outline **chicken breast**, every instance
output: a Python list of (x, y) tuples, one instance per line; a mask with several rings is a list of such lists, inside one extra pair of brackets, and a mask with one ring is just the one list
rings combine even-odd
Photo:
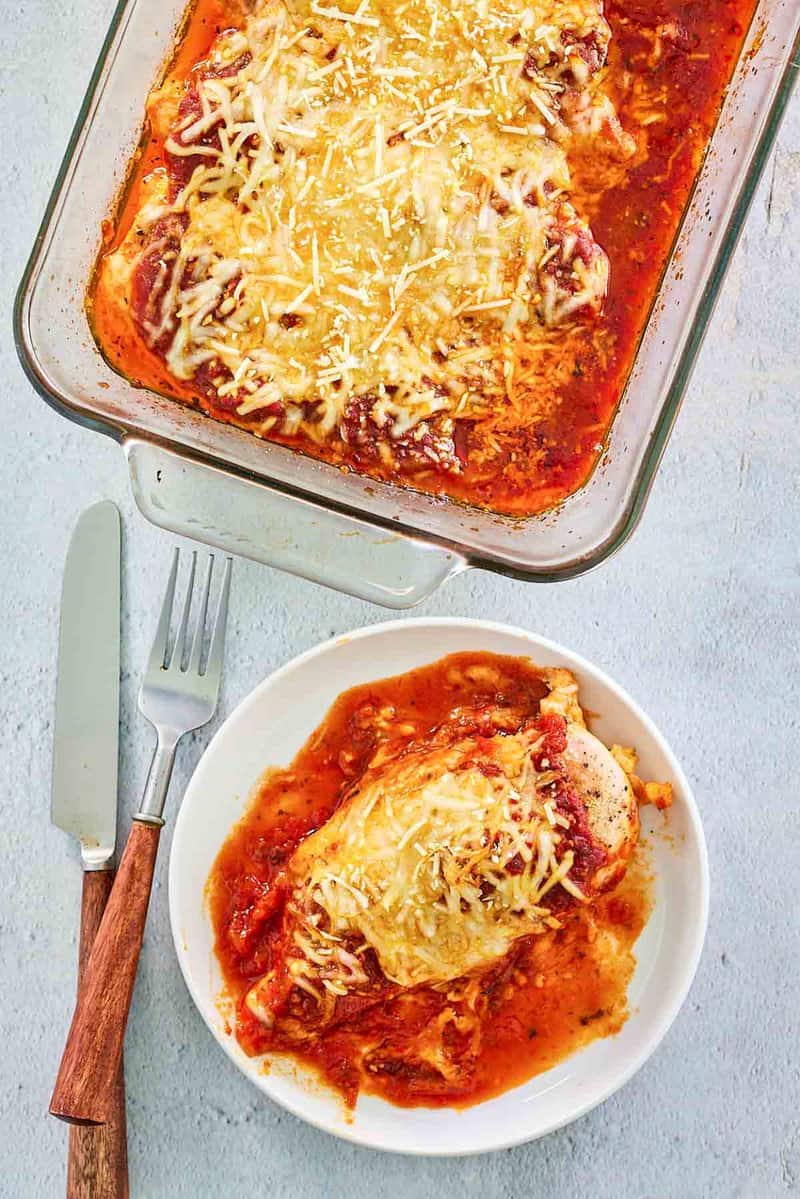
[(327, 1023), (398, 988), (444, 983), (497, 962), (519, 939), (559, 927), (575, 906), (585, 904), (619, 878), (637, 840), (637, 806), (627, 776), (603, 744), (577, 721), (546, 713), (510, 733), (506, 713), (463, 714), (423, 744), (414, 744), (385, 761), (379, 754), (329, 821), (300, 844), (288, 864), (280, 959), (246, 996), (251, 1012), (270, 1025), (296, 988), (303, 993), (308, 1024), (310, 999), (315, 1005), (312, 1023)]

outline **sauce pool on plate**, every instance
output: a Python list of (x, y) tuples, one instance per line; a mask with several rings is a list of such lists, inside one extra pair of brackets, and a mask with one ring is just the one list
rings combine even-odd
[[(470, 980), (442, 986), (421, 985), (369, 1007), (299, 1046), (256, 1019), (243, 1000), (250, 987), (268, 972), (279, 949), (275, 882), (298, 843), (325, 823), (380, 747), (390, 752), (429, 733), (461, 708), (502, 707), (533, 717), (548, 689), (528, 660), (465, 652), (400, 676), (359, 686), (342, 694), (288, 767), (268, 771), (256, 788), (250, 806), (221, 849), (208, 881), (207, 896), (227, 1001), (233, 1001), (235, 1035), (248, 1054), (284, 1054), (307, 1065), (351, 1107), (360, 1093), (373, 1093), (401, 1106), (467, 1106), (489, 1098), (544, 1071), (592, 1041), (619, 1031), (628, 1016), (627, 988), (635, 967), (634, 946), (651, 909), (650, 882), (642, 847), (638, 847), (621, 884), (566, 920), (563, 928), (519, 940), (508, 954)], [(415, 1049), (424, 1030), (439, 1019), (452, 1023), (451, 1038), (459, 1037), (458, 1016), (462, 1002), (480, 1017), (469, 1033), (470, 1044), (459, 1045), (458, 1069), (442, 1073), (421, 1062)], [(366, 1052), (381, 1044), (383, 1065), (370, 1069)]]

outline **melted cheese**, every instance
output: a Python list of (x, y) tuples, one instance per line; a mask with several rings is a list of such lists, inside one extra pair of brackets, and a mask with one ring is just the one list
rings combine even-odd
[[(560, 667), (540, 672), (549, 692), (539, 703), (543, 720), (559, 716), (566, 722), (566, 748), (554, 762), (542, 756), (542, 733), (511, 707), (483, 714), (495, 735), (463, 731), (471, 725), (469, 710), (460, 708), (425, 740), (399, 750), (380, 745), (365, 772), (330, 818), (296, 848), (279, 883), (288, 895), (281, 919), (280, 948), (271, 970), (248, 991), (246, 1002), (251, 1012), (269, 1027), (293, 987), (314, 996), (321, 1022), (334, 1016), (339, 998), (369, 999), (388, 982), (403, 989), (420, 985), (446, 986), (497, 963), (519, 939), (562, 927), (547, 896), (558, 885), (577, 903), (587, 902), (620, 880), (635, 847), (638, 831), (636, 759), (632, 751), (610, 750), (586, 728), (574, 674)], [(603, 851), (578, 884), (573, 876), (575, 817), (559, 802), (564, 782), (581, 802), (593, 843)]]
[[(507, 402), (518, 366), (529, 373), (538, 338), (529, 331), (574, 320), (586, 309), (598, 310), (607, 288), (607, 260), (571, 203), (561, 96), (584, 88), (604, 56), (609, 35), (600, 0), (485, 0), (469, 6), (449, 0), (342, 0), (341, 5), (314, 0), (267, 0), (241, 29), (218, 38), (208, 68), (223, 73), (196, 81), (198, 104), (171, 125), (165, 148), (174, 159), (191, 158), (196, 167), (170, 208), (188, 217), (170, 287), (164, 290), (158, 329), (175, 328), (166, 359), (172, 375), (188, 381), (205, 365), (221, 400), (233, 398), (241, 417), (281, 402), (286, 433), (302, 426), (317, 439), (341, 431), (352, 399), (369, 398), (371, 421), (397, 439), (434, 415), (476, 417)], [(163, 103), (174, 115), (177, 97), (167, 88)]]
[[(361, 955), (372, 949), (386, 978), (403, 987), (450, 982), (503, 956), (518, 938), (561, 926), (543, 901), (558, 883), (579, 902), (588, 898), (570, 877), (574, 853), (562, 843), (570, 823), (555, 804), (556, 777), (545, 760), (537, 771), (533, 761), (542, 739), (531, 728), (512, 735), (463, 739), (452, 744), (417, 747), (385, 765), (378, 756), (362, 782), (325, 825), (300, 845), (290, 862), (288, 883), (293, 887), (285, 919), (291, 938), (285, 967), (293, 984), (325, 1002), (371, 986)], [(592, 891), (618, 878), (636, 840), (636, 804), (629, 781), (609, 750), (586, 729), (578, 707), (579, 721), (568, 724), (567, 770), (586, 807), (592, 830), (608, 857), (591, 882)], [(253, 1013), (269, 1024), (273, 976), (269, 975), (249, 992), (248, 1003)], [(567, 672), (550, 672), (566, 706), (576, 703), (566, 684), (575, 682)]]
[[(542, 929), (550, 918), (541, 901), (550, 889), (567, 876), (573, 860), (570, 851), (557, 858), (560, 831), (555, 812), (548, 812), (547, 775), (537, 776), (531, 763), (532, 735), (494, 736), (480, 759), (498, 769), (498, 774), (482, 772), (474, 739), (445, 749), (416, 751), (386, 770), (379, 770), (327, 824), (299, 848), (292, 862), (292, 873), (303, 881), (293, 900), (298, 919), (296, 972), (319, 979), (319, 958), (339, 962), (335, 943), (326, 946), (317, 933), (323, 912), (326, 935), (354, 934), (375, 951), (385, 976), (403, 986), (450, 980), (502, 955), (519, 935)], [(346, 962), (347, 978), (322, 972), (326, 982), (346, 989), (359, 965)], [(512, 858), (523, 863), (519, 872), (508, 871)]]

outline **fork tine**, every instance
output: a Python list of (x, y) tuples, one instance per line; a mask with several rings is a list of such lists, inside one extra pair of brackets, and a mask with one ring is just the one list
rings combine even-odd
[(193, 597), (193, 592), (197, 558), (197, 554), (195, 550), (192, 553), (189, 574), (184, 602), (170, 663), (170, 669), (174, 668), (181, 669), (185, 654), (187, 639), (187, 632)]
[(220, 592), (209, 654), (204, 677), (218, 691), (221, 675), (223, 662), (225, 637), (232, 568), (232, 558), (227, 556), (222, 586)]
[(148, 672), (166, 668), (167, 648), (179, 558), (179, 551), (177, 546), (174, 551), (167, 584), (158, 624), (147, 667)]
[(199, 674), (210, 591), (215, 558), (213, 554), (209, 554), (205, 580), (195, 632), (188, 669), (189, 673)]

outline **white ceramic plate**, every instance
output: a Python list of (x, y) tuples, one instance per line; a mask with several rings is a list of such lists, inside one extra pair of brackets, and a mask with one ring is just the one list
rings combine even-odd
[[(169, 897), (172, 928), (178, 957), (189, 991), (215, 1038), (256, 1087), (294, 1114), (337, 1136), (383, 1150), (436, 1155), (476, 1153), (508, 1147), (537, 1138), (581, 1116), (617, 1090), (642, 1066), (669, 1029), (689, 989), (700, 955), (707, 921), (708, 865), (701, 823), (686, 778), (667, 744), (636, 703), (601, 671), (562, 647), (518, 629), (486, 621), (443, 619), (394, 621), (362, 629), (311, 649), (271, 675), (238, 706), (217, 733), (195, 771), (179, 812), (170, 860)], [(618, 1036), (599, 1040), (547, 1072), (498, 1097), (466, 1110), (398, 1108), (374, 1097), (362, 1097), (350, 1120), (339, 1099), (295, 1065), (274, 1058), (267, 1073), (261, 1060), (248, 1058), (239, 1048), (216, 1004), (221, 979), (212, 947), (212, 928), (204, 903), (204, 885), (220, 845), (245, 808), (251, 789), (267, 765), (287, 765), (339, 693), (357, 684), (403, 672), (464, 649), (528, 656), (539, 666), (565, 665), (577, 674), (583, 707), (596, 714), (591, 727), (604, 741), (635, 745), (643, 777), (673, 782), (676, 797), (668, 818), (669, 840), (658, 835), (665, 818), (651, 809), (643, 809), (645, 833), (650, 825), (656, 888), (654, 911), (636, 947), (638, 966), (629, 988), (630, 1017)]]

